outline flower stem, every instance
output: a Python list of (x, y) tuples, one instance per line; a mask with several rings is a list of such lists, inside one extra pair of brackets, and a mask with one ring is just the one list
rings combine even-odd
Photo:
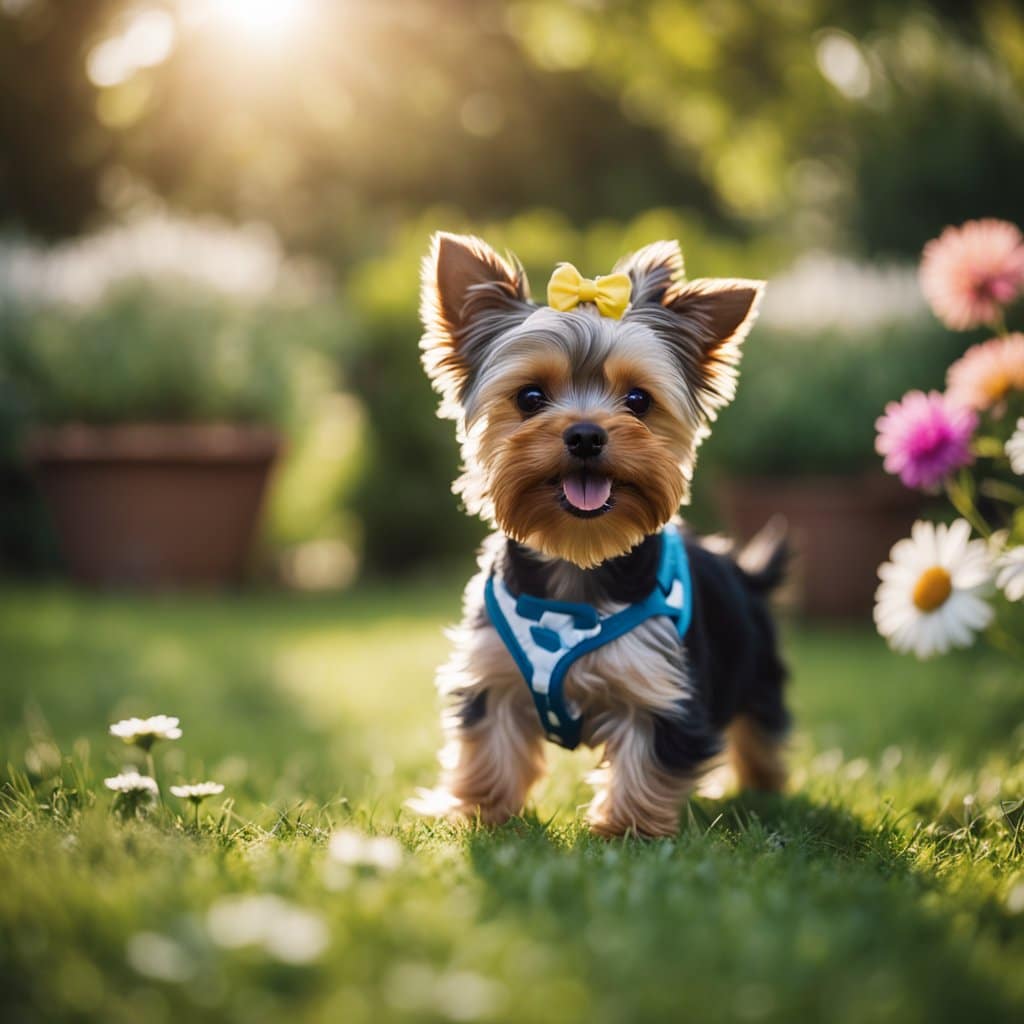
[[(147, 772), (150, 778), (153, 778), (156, 782), (155, 762), (151, 748), (147, 747), (145, 751), (146, 755)], [(164, 795), (162, 789), (158, 783), (157, 788), (157, 800), (161, 807), (165, 807)]]
[(954, 507), (961, 516), (968, 521), (978, 534), (987, 539), (991, 536), (991, 529), (978, 512), (965, 486), (959, 481), (955, 481), (951, 478), (947, 478), (945, 485), (947, 494)]
[(991, 625), (986, 634), (993, 645), (1007, 654), (1018, 659), (1024, 660), (1024, 646), (1013, 636), (999, 625)]
[(1024, 505), (1024, 490), (1013, 485), (999, 480), (985, 480), (980, 483), (979, 490), (986, 496), (1016, 506)]
[(992, 317), (991, 326), (995, 332), (997, 337), (1004, 337), (1008, 334), (1004, 313), (1000, 307)]

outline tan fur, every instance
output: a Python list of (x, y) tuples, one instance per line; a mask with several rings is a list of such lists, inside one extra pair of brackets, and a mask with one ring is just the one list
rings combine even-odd
[(613, 415), (591, 414), (589, 420), (606, 428), (609, 438), (601, 469), (613, 479), (613, 509), (597, 519), (578, 520), (566, 515), (560, 505), (561, 479), (573, 469), (561, 434), (580, 418), (554, 410), (525, 421), (513, 435), (493, 448), (483, 463), (488, 475), (495, 520), (504, 533), (550, 556), (563, 558), (582, 566), (591, 566), (629, 550), (673, 514), (683, 496), (677, 458), (671, 447), (628, 412)]
[(458, 236), (439, 231), (432, 237), (430, 250), (421, 267), (421, 286), (420, 316), (426, 330), (420, 344), (424, 369), (442, 398), (441, 414), (457, 419), (461, 414), (457, 396), (470, 369), (460, 351), (459, 337), (465, 326), (465, 314), (475, 286), (493, 282), (506, 296), (529, 297), (528, 284), (520, 269), (511, 265), (482, 240), (473, 236)]
[(764, 281), (722, 278), (685, 281), (680, 278), (673, 283), (663, 299), (663, 304), (703, 324), (707, 340), (702, 371), (711, 386), (713, 398), (708, 407), (709, 418), (714, 419), (718, 410), (733, 399), (737, 382), (742, 344), (757, 318), (764, 291)]
[(787, 778), (783, 755), (782, 743), (778, 738), (770, 736), (754, 721), (747, 716), (738, 716), (726, 730), (729, 759), (741, 787), (767, 791), (779, 791), (783, 789)]
[(692, 787), (692, 780), (669, 775), (658, 768), (648, 725), (642, 720), (625, 719), (618, 727), (606, 746), (606, 759), (598, 769), (588, 777), (598, 790), (588, 810), (588, 821), (593, 831), (601, 835), (614, 836), (630, 833), (651, 837), (674, 836), (678, 830), (681, 804)]
[[(477, 629), (461, 628), (451, 632), (454, 647), (449, 662), (438, 671), (438, 687), (442, 695), (473, 694), (486, 682), (487, 706), (485, 717), (470, 727), (464, 727), (458, 717), (447, 712), (442, 721), (446, 742), (441, 754), (442, 774), (437, 791), (422, 794), (413, 808), (430, 813), (437, 811), (469, 817), (479, 814), (482, 821), (495, 825), (520, 812), (531, 786), (545, 773), (544, 736), (528, 691), (515, 664), (495, 630), (489, 626)], [(483, 587), (483, 579), (479, 575), (469, 582), (472, 589)]]
[(464, 817), (478, 815), (485, 824), (500, 824), (521, 811), (531, 787), (544, 774), (543, 735), (540, 731), (532, 704), (523, 708), (505, 697), (489, 701), (488, 713), (480, 723), (455, 735), (442, 755), (443, 769), (441, 787), (453, 797), (452, 810)]
[[(687, 497), (687, 473), (681, 470), (691, 458), (698, 427), (692, 409), (678, 402), (678, 378), (656, 340), (629, 335), (623, 349), (605, 363), (601, 380), (586, 385), (572, 380), (570, 362), (558, 352), (527, 349), (493, 367), (478, 386), (477, 401), (484, 407), (464, 446), (468, 471), (460, 484), (468, 504), (485, 511), (504, 533), (546, 554), (590, 567), (627, 551), (669, 519)], [(614, 507), (609, 513), (592, 520), (571, 519), (560, 508), (561, 478), (573, 468), (562, 438), (566, 428), (584, 418), (605, 428), (610, 436), (601, 467), (614, 481)], [(514, 404), (516, 391), (527, 384), (539, 384), (552, 399), (549, 408), (525, 420)], [(655, 402), (649, 416), (640, 421), (621, 404), (625, 394), (639, 383), (652, 393)]]

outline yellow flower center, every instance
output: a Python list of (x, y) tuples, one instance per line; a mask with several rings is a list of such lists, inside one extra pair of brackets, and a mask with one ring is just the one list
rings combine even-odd
[(917, 608), (923, 612), (930, 613), (942, 606), (948, 599), (952, 592), (952, 580), (947, 570), (938, 566), (933, 566), (924, 571), (915, 584), (912, 596), (913, 602)]

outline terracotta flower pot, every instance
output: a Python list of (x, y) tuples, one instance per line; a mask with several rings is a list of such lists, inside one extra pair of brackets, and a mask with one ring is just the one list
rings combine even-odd
[(149, 588), (172, 586), (207, 586), (236, 582), (242, 578), (258, 521), (269, 472), (282, 444), (277, 433), (266, 428), (234, 425), (132, 424), (104, 427), (73, 425), (38, 431), (29, 441), (28, 452), (73, 578), (91, 585), (130, 585)]
[(798, 611), (812, 618), (870, 618), (877, 583), (877, 566), (886, 559), (892, 544), (907, 534), (921, 507), (921, 497), (903, 487), (897, 480), (880, 472), (848, 477), (770, 478), (738, 478), (722, 482), (719, 493), (721, 508), (731, 534), (747, 541), (773, 516), (782, 515), (788, 523), (794, 553), (790, 592)]

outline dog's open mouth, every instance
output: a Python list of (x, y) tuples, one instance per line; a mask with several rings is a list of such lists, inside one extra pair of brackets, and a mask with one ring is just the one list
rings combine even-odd
[(564, 477), (561, 481), (561, 504), (566, 511), (580, 518), (592, 518), (603, 514), (611, 509), (613, 505), (611, 478), (599, 474), (582, 471)]

